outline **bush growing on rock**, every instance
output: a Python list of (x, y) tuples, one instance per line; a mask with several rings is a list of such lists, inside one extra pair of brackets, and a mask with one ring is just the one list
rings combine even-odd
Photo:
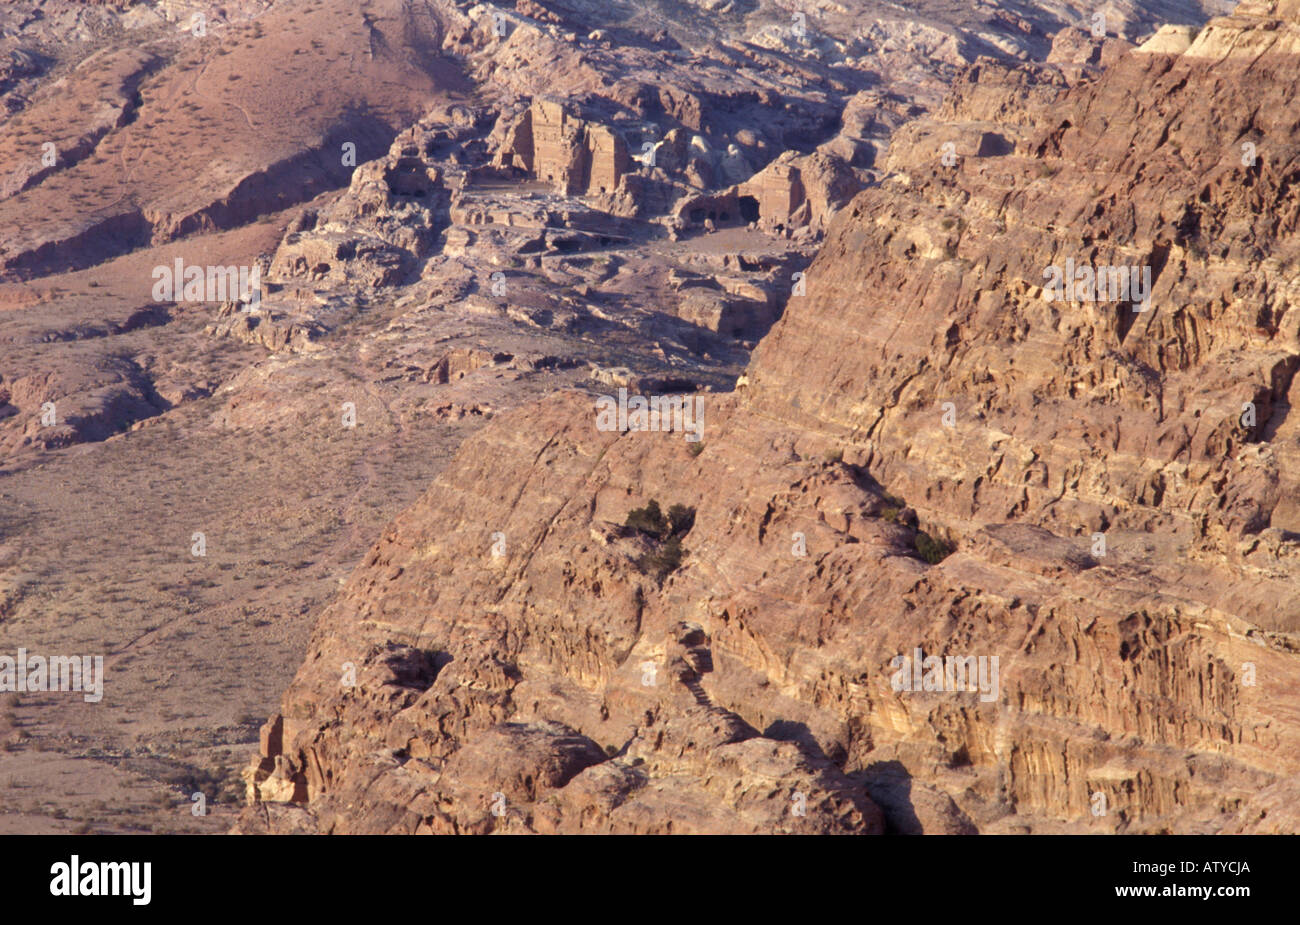
[(914, 540), (915, 547), (922, 558), (930, 564), (938, 564), (952, 552), (953, 548), (943, 540), (932, 537), (924, 531), (918, 531)]
[(671, 536), (655, 551), (643, 554), (637, 561), (638, 568), (644, 573), (654, 574), (657, 579), (661, 580), (680, 566), (686, 552), (677, 536)]
[(625, 525), (641, 532), (661, 538), (668, 532), (668, 521), (664, 516), (657, 501), (652, 498), (644, 508), (636, 508), (629, 512), (625, 521)]
[(643, 573), (653, 574), (660, 580), (679, 567), (687, 551), (682, 546), (681, 539), (694, 525), (695, 512), (693, 508), (680, 504), (671, 505), (665, 517), (656, 499), (652, 499), (642, 508), (636, 508), (629, 512), (624, 524), (658, 542), (655, 549), (640, 556), (637, 561), (637, 566)]
[(694, 524), (695, 510), (682, 504), (672, 504), (665, 517), (656, 499), (651, 499), (644, 508), (636, 508), (629, 512), (625, 521), (625, 526), (661, 540), (671, 537), (679, 537), (688, 532)]

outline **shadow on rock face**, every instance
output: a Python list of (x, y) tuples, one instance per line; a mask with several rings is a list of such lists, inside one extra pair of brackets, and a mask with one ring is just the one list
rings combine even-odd
[(927, 785), (916, 782), (903, 764), (897, 760), (874, 763), (861, 773), (861, 780), (868, 794), (884, 813), (887, 834), (919, 835), (924, 834), (978, 834), (977, 828), (946, 794)]

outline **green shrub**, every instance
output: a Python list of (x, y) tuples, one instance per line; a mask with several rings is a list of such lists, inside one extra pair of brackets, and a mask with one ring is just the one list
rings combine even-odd
[(693, 528), (695, 516), (695, 509), (681, 504), (672, 504), (665, 516), (656, 499), (651, 499), (645, 507), (633, 509), (627, 516), (625, 526), (634, 529), (656, 541), (657, 545), (654, 549), (641, 555), (637, 561), (637, 566), (643, 573), (653, 574), (660, 580), (679, 567), (686, 553), (680, 539)]
[(694, 526), (695, 509), (681, 504), (672, 504), (665, 516), (656, 499), (651, 499), (644, 508), (636, 508), (629, 512), (624, 525), (657, 539), (665, 539), (670, 536), (681, 537)]
[(668, 534), (669, 527), (668, 520), (664, 517), (657, 500), (651, 499), (645, 507), (634, 509), (628, 513), (624, 525), (644, 533), (661, 538)]
[(686, 552), (677, 536), (671, 536), (655, 551), (643, 554), (637, 561), (638, 568), (644, 573), (654, 574), (657, 579), (661, 580), (680, 566)]
[(930, 564), (938, 564), (953, 551), (952, 547), (942, 540), (934, 538), (923, 531), (918, 531), (914, 540), (915, 547), (922, 558)]

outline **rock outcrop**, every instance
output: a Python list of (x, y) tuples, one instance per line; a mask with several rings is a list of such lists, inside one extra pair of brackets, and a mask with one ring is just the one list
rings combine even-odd
[(428, 255), (447, 224), (450, 196), (440, 171), (430, 156), (444, 145), (456, 145), (472, 135), (469, 129), (425, 119), (398, 135), (385, 157), (356, 166), (347, 190), (321, 212), (306, 211), (291, 227), (271, 262), (270, 279), (288, 285), (307, 283), (318, 286), (357, 285), (366, 288), (389, 286), (405, 281)]
[[(0, 692), (0, 831), (226, 831), (253, 790), (247, 827), (273, 831), (960, 832), (1077, 826), (1081, 789), (1121, 807), (1090, 828), (1286, 828), (1288, 787), (1264, 740), (1287, 720), (1237, 693), (1240, 635), (1276, 654), (1291, 638), (1269, 607), (1290, 581), (1287, 343), (1252, 341), (1226, 281), (1254, 251), (1187, 261), (1187, 286), (1218, 287), (1162, 337), (1183, 353), (1167, 394), (1131, 358), (1144, 329), (1135, 323), (1119, 347), (1061, 308), (1059, 333), (1014, 281), (1049, 244), (1080, 261), (1076, 208), (1099, 205), (1074, 177), (1121, 155), (1132, 130), (1131, 190), (1168, 196), (1164, 218), (1202, 194), (1163, 179), (1188, 166), (1139, 123), (1153, 112), (1145, 85), (1088, 95), (1163, 23), (1185, 24), (1136, 56), (1155, 61), (1254, 61), (1269, 89), (1290, 18), (1254, 4), (1198, 33), (1214, 0), (1109, 0), (1100, 25), (1069, 3), (844, 0), (793, 8), (788, 0), (520, 0), (512, 4), (390, 0), (8, 0), (0, 5), (0, 587), (0, 650), (105, 653), (109, 680), (102, 703)], [(1016, 652), (1039, 614), (1050, 638), (1000, 673), (1014, 704), (972, 692), (894, 691), (890, 661), (904, 652)], [(1226, 215), (1274, 259), (1279, 234), (1251, 216), (1277, 195), (1279, 228), (1289, 229), (1276, 127), (1259, 148), (1265, 183), (1246, 178), (1248, 207)], [(665, 434), (594, 430), (594, 395), (655, 398), (654, 416), (705, 409)], [(1136, 463), (1138, 389), (1193, 432), (1184, 476), (1173, 438), (1152, 437), (1160, 482)], [(988, 294), (1010, 285), (1003, 315), (971, 312), (978, 285), (946, 285), (998, 230), (1008, 216), (1006, 270), (982, 268)], [(1238, 400), (1225, 375), (1254, 385), (1255, 434), (1216, 430), (1228, 407), (1194, 417), (1201, 393)], [(308, 647), (310, 629), (377, 537), (486, 429), (359, 574)], [(1111, 474), (1104, 447), (1074, 461), (1068, 492), (1052, 504), (1078, 421), (1122, 445)], [(954, 430), (911, 429), (901, 401), (953, 400)], [(1252, 108), (1232, 65), (1198, 91), (1239, 118)], [(1256, 797), (1215, 815), (1205, 794), (1218, 773), (1230, 801), (1257, 779)], [(1264, 293), (1279, 329), (1287, 267), (1268, 265)], [(259, 723), (277, 710), (249, 779), (239, 780)], [(882, 427), (859, 434), (854, 400), (881, 406)], [(1287, 663), (1252, 658), (1268, 698)], [(984, 394), (1005, 438), (972, 429)], [(1167, 238), (1140, 208), (1135, 248)], [(1191, 175), (1215, 180), (1206, 203), (1230, 201), (1198, 152)], [(1137, 691), (1130, 721), (1094, 712)], [(754, 346), (786, 313), (773, 344), (744, 377)], [(306, 651), (319, 660), (277, 707)], [(85, 786), (33, 789), (72, 771)], [(1122, 803), (1131, 790), (1159, 794), (1148, 808)], [(957, 329), (921, 290), (949, 298)], [(1164, 596), (1135, 604), (1131, 589), (1149, 584)], [(1170, 638), (1169, 667), (1147, 661)], [(1150, 64), (1124, 81), (1164, 79)], [(1272, 89), (1269, 118), (1290, 104)], [(1061, 196), (1039, 195), (1050, 172)]]
[[(602, 431), (590, 394), (564, 393), (496, 419), (469, 441), (427, 494), (391, 526), (326, 613), (253, 768), (243, 831), (576, 831), (1217, 832), (1292, 831), (1300, 767), (1297, 617), (1300, 527), (1294, 503), (1300, 436), (1291, 413), (1300, 339), (1288, 268), (1294, 266), (1295, 68), (1300, 16), (1290, 3), (1251, 3), (1209, 25), (1186, 50), (1127, 53), (1103, 71), (1052, 77), (980, 61), (994, 92), (963, 80), (936, 123), (994, 123), (1013, 90), (1032, 111), (1003, 128), (1009, 149), (952, 159), (936, 150), (839, 211), (799, 294), (762, 342), (734, 395), (692, 395), (705, 433), (694, 449), (679, 431)], [(649, 499), (675, 506), (662, 528), (645, 511)]]

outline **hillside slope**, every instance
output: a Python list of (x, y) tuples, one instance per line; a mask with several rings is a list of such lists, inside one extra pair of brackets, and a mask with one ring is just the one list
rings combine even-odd
[[(599, 431), (591, 394), (563, 393), (496, 419), (471, 439), (418, 503), (396, 520), (319, 621), (308, 657), (264, 733), (241, 831), (415, 832), (508, 831), (1295, 832), (1300, 749), (1299, 524), (1294, 506), (1297, 433), (1289, 413), (1300, 346), (1300, 315), (1292, 309), (1297, 161), (1292, 141), (1300, 4), (1248, 2), (1185, 42), (1167, 34), (1073, 86), (1051, 69), (977, 61), (917, 139), (979, 130), (998, 140), (948, 165), (936, 144), (894, 145), (885, 179), (837, 215), (798, 295), (758, 348), (735, 395), (704, 395), (702, 451), (676, 433)], [(1147, 268), (1151, 299), (1046, 301), (1049, 266)], [(915, 653), (999, 660), (986, 691), (899, 690), (894, 658)], [(666, 542), (631, 512), (651, 501), (695, 509), (680, 534), (681, 564), (661, 571)]]

